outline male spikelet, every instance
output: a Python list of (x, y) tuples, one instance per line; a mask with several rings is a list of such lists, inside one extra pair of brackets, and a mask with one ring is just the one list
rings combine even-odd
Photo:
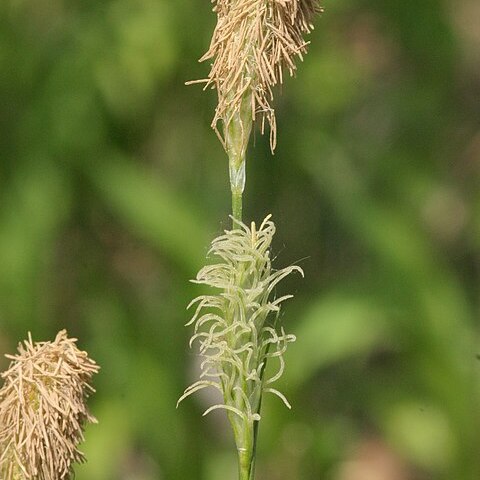
[[(270, 385), (280, 378), (284, 369), (283, 355), (289, 342), (295, 341), (295, 337), (286, 333), (278, 324), (281, 305), (291, 294), (274, 299), (274, 289), (283, 278), (295, 271), (304, 274), (300, 267), (292, 266), (276, 271), (271, 267), (270, 248), (276, 227), (268, 215), (257, 230), (253, 222), (250, 228), (241, 222), (234, 219), (234, 227), (213, 241), (210, 251), (219, 261), (201, 269), (193, 282), (206, 285), (214, 291), (208, 295), (202, 295), (193, 300), (189, 306), (196, 306), (195, 313), (187, 325), (194, 325), (194, 334), (190, 341), (190, 346), (198, 340), (202, 360), (200, 380), (186, 389), (179, 401), (197, 391), (211, 386), (221, 392), (225, 403), (214, 405), (207, 409), (204, 415), (216, 409), (226, 409), (234, 431), (238, 451), (249, 459), (252, 449), (254, 422), (258, 421), (262, 394), (267, 391), (278, 396), (290, 407), (285, 397)], [(266, 362), (270, 358), (278, 361), (278, 370), (269, 377), (265, 375)]]
[[(266, 121), (270, 124), (270, 144), (273, 152), (276, 142), (276, 126), (274, 110), (271, 104), (273, 97), (272, 87), (283, 82), (283, 72), (285, 68), (293, 76), (296, 70), (295, 58), (303, 59), (308, 44), (303, 37), (313, 30), (312, 20), (315, 14), (322, 11), (318, 0), (212, 0), (218, 19), (209, 49), (199, 61), (214, 59), (208, 79), (199, 81), (218, 90), (218, 104), (212, 124), (228, 152), (228, 129), (231, 123), (243, 122), (242, 128), (249, 131), (244, 136), (248, 139), (252, 122), (258, 114), (261, 118), (261, 130), (263, 135)], [(219, 131), (217, 125), (219, 121), (223, 121), (223, 136)]]
[(76, 345), (76, 339), (68, 337), (66, 331), (62, 329), (53, 342), (33, 342), (30, 334), (24, 344), (19, 344), (17, 355), (5, 355), (12, 361), (8, 369), (1, 375), (5, 382), (0, 391), (0, 480), (65, 480), (72, 477), (72, 462), (84, 462), (84, 455), (77, 449), (78, 445), (83, 439), (83, 429), (86, 422), (96, 423), (96, 419), (86, 409), (86, 399), (94, 390), (90, 384), (91, 378), (99, 369), (95, 362), (88, 357), (87, 353), (79, 350)]

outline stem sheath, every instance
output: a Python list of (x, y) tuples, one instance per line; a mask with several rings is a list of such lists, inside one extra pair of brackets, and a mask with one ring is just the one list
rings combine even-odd
[(252, 128), (251, 103), (251, 95), (246, 95), (242, 100), (240, 110), (234, 113), (224, 126), (225, 130), (225, 144), (229, 162), (229, 173), (232, 198), (232, 214), (235, 220), (242, 221), (242, 197), (245, 185), (246, 177), (246, 152)]

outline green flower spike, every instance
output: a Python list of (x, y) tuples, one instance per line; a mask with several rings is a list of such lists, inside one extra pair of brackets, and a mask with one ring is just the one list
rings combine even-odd
[[(263, 392), (276, 394), (290, 409), (290, 405), (284, 395), (271, 385), (281, 377), (285, 367), (283, 356), (289, 342), (295, 341), (295, 336), (286, 333), (279, 323), (280, 304), (293, 296), (288, 294), (274, 299), (274, 290), (278, 283), (292, 272), (304, 273), (300, 267), (292, 266), (276, 271), (272, 269), (270, 254), (271, 243), (275, 232), (275, 226), (268, 215), (257, 230), (254, 222), (250, 228), (234, 218), (234, 227), (213, 240), (209, 253), (221, 261), (204, 267), (200, 270), (194, 283), (203, 284), (211, 288), (214, 293), (197, 297), (190, 303), (189, 308), (196, 305), (195, 313), (187, 325), (194, 325), (194, 333), (190, 341), (190, 346), (198, 342), (202, 360), (200, 379), (185, 390), (178, 403), (190, 395), (204, 388), (213, 387), (221, 392), (224, 403), (213, 405), (205, 411), (204, 415), (218, 409), (225, 409), (233, 429), (239, 457), (240, 479), (253, 478), (253, 462), (257, 424), (259, 420)], [(270, 376), (265, 375), (266, 364), (270, 358), (278, 363), (278, 369)]]

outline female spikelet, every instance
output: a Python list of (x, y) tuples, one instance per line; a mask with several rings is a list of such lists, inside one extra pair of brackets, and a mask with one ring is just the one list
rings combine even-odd
[[(213, 293), (202, 295), (193, 300), (190, 305), (197, 307), (188, 325), (194, 325), (194, 333), (189, 344), (198, 343), (202, 359), (200, 380), (187, 388), (179, 402), (193, 393), (207, 387), (214, 387), (222, 393), (224, 403), (211, 406), (204, 414), (216, 409), (227, 409), (239, 451), (249, 455), (253, 447), (251, 434), (254, 422), (260, 420), (260, 408), (262, 393), (267, 392), (277, 394), (289, 408), (287, 400), (280, 392), (270, 386), (282, 375), (284, 367), (283, 355), (289, 342), (295, 341), (295, 337), (286, 333), (279, 325), (279, 314), (282, 302), (293, 296), (287, 295), (274, 299), (274, 289), (283, 278), (295, 271), (304, 274), (298, 265), (275, 271), (271, 267), (270, 248), (275, 229), (269, 215), (257, 230), (254, 223), (249, 227), (239, 221), (234, 221), (234, 228), (213, 240), (210, 252), (220, 261), (201, 268), (194, 282), (212, 287)], [(269, 378), (265, 374), (266, 363), (269, 358), (277, 360), (279, 368)]]

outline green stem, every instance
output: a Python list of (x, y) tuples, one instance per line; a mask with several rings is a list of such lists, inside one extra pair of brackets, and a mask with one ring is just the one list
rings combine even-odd
[(245, 184), (245, 153), (240, 154), (232, 147), (229, 152), (229, 170), (232, 201), (232, 215), (235, 220), (242, 221), (242, 197)]
[(237, 444), (239, 474), (239, 480), (254, 480), (254, 463), (253, 440), (253, 430), (251, 425), (244, 423), (239, 433), (238, 431), (236, 440)]
[(239, 467), (239, 480), (252, 480), (253, 478), (252, 474), (253, 458), (251, 451), (240, 451), (240, 449), (238, 453)]
[(239, 111), (235, 112), (224, 125), (225, 141), (225, 145), (229, 162), (229, 173), (232, 198), (232, 214), (235, 220), (242, 221), (242, 195), (244, 190), (246, 177), (246, 152), (252, 128), (251, 99), (251, 95), (247, 95), (242, 99)]
[[(239, 480), (254, 480), (254, 473), (255, 455), (254, 451), (255, 433), (255, 422), (245, 419), (239, 419), (237, 415), (229, 412), (228, 417), (230, 421), (234, 435), (237, 449), (238, 465), (238, 476)], [(238, 404), (237, 408), (241, 408)]]
[(242, 192), (240, 191), (236, 191), (232, 190), (232, 212), (233, 218), (239, 221), (242, 221)]
[[(234, 228), (236, 228), (235, 221), (242, 221), (242, 199), (246, 178), (246, 152), (252, 128), (251, 94), (246, 94), (241, 101), (240, 108), (231, 115), (226, 116), (227, 120), (224, 124), (225, 145), (229, 164), (229, 176), (232, 199), (232, 214), (234, 221)], [(254, 456), (255, 430), (252, 419), (239, 421), (236, 415), (229, 415), (234, 433), (238, 456), (239, 480), (254, 480)], [(244, 394), (248, 399), (248, 391), (246, 382), (241, 386)], [(232, 405), (244, 411), (242, 405), (235, 401)]]
[[(259, 423), (257, 420), (254, 425), (253, 437), (252, 456), (251, 466), (250, 479), (248, 480), (254, 480), (255, 474), (255, 465), (256, 455), (257, 445), (258, 433)], [(257, 413), (260, 413), (261, 402), (261, 398), (259, 408)]]

